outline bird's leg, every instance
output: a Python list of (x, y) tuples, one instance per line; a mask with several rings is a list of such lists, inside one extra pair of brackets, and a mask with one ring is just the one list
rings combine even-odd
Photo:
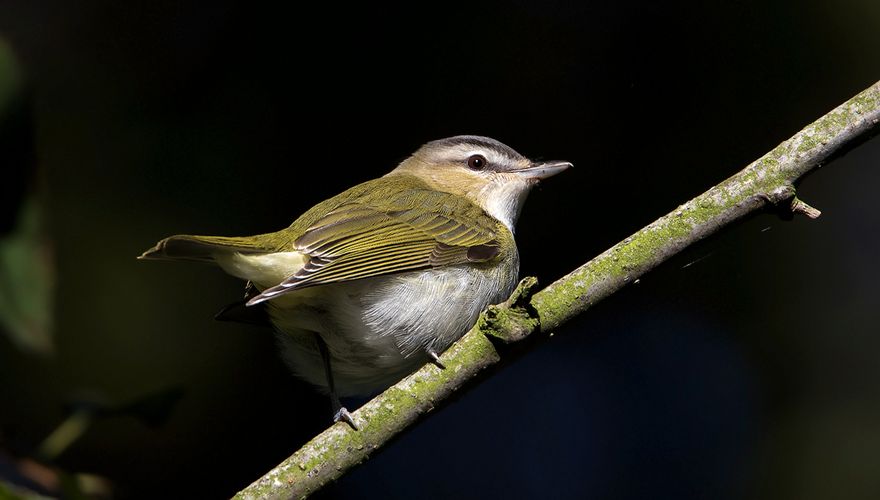
[(430, 348), (426, 350), (426, 352), (431, 361), (438, 367), (441, 369), (445, 369), (445, 365), (441, 361), (437, 353), (434, 349)]
[(328, 347), (319, 334), (315, 333), (315, 337), (323, 362), (330, 395), (332, 410), (334, 414), (333, 419), (334, 423), (341, 421), (348, 423), (354, 430), (359, 430), (351, 414), (342, 404), (336, 391), (332, 373), (330, 355)]

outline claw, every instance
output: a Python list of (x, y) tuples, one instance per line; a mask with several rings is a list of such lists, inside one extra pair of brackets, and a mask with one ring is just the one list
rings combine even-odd
[(438, 354), (433, 350), (430, 349), (426, 351), (428, 356), (434, 364), (440, 368), (441, 369), (445, 369), (446, 367), (441, 361)]
[(356, 431), (360, 429), (354, 421), (353, 417), (349, 411), (344, 407), (340, 407), (334, 415), (333, 419), (334, 423), (342, 421), (346, 422), (352, 429)]

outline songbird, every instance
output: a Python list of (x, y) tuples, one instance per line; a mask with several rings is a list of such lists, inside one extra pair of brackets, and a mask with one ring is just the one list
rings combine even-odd
[(163, 239), (139, 258), (143, 259), (196, 261), (216, 264), (229, 274), (248, 281), (245, 306), (264, 305), (277, 336), (284, 359), (295, 374), (329, 393), (334, 411), (334, 421), (344, 420), (356, 428), (350, 413), (340, 404), (339, 396), (366, 395), (390, 385), (431, 359), (442, 367), (439, 355), (471, 327), (484, 307), (504, 301), (518, 282), (519, 256), (512, 232), (528, 192), (540, 181), (572, 166), (562, 161), (533, 162), (502, 143), (487, 137), (463, 135), (428, 142), (386, 175), (355, 186), (309, 209), (288, 227), (277, 232), (243, 237), (176, 235)]

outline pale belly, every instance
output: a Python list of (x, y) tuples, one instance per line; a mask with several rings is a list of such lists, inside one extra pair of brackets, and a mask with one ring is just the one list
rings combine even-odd
[(276, 328), (284, 359), (295, 373), (312, 384), (327, 389), (327, 381), (314, 334), (318, 333), (328, 346), (336, 389), (340, 395), (365, 395), (387, 387), (427, 361), (426, 351), (432, 350), (440, 353), (473, 326), (479, 314), (486, 306), (505, 300), (513, 290), (518, 272), (518, 259), (513, 258), (506, 265), (488, 269), (478, 269), (468, 266), (410, 272), (300, 290), (275, 298), (267, 303), (270, 316)]

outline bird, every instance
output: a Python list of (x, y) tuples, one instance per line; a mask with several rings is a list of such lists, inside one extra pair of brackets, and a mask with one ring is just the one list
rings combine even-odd
[(520, 261), (513, 230), (528, 193), (540, 181), (572, 167), (568, 161), (532, 161), (497, 140), (477, 135), (461, 135), (427, 142), (383, 176), (355, 186), (312, 207), (286, 228), (270, 233), (241, 237), (176, 235), (164, 238), (138, 258), (148, 260), (194, 261), (214, 264), (230, 275), (247, 281), (245, 299), (220, 312), (264, 308), (275, 333), (284, 360), (294, 373), (330, 396), (334, 422), (343, 421), (357, 429), (351, 414), (342, 404), (340, 397), (368, 395), (389, 386), (429, 361), (443, 368), (439, 355), (471, 328), (484, 308), (504, 301), (517, 285)]

